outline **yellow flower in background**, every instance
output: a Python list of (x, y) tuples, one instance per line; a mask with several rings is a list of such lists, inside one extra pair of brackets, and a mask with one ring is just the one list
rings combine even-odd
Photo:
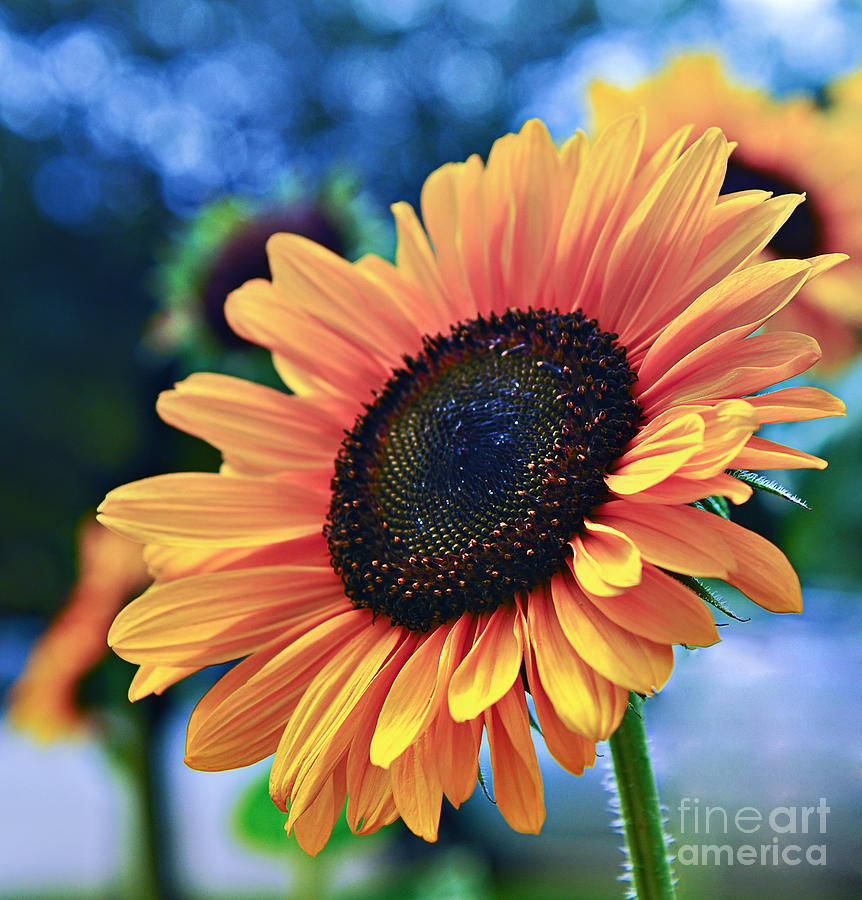
[(86, 732), (92, 724), (89, 712), (81, 707), (78, 696), (81, 680), (108, 652), (106, 638), (111, 622), (124, 603), (150, 581), (139, 544), (105, 530), (91, 517), (81, 524), (78, 540), (78, 578), (66, 603), (44, 634), (36, 641), (22, 673), (12, 687), (9, 697), (9, 717), (13, 724), (42, 740), (49, 741)]
[(766, 254), (771, 257), (804, 257), (836, 251), (849, 253), (849, 262), (802, 287), (795, 302), (776, 315), (770, 326), (809, 333), (820, 342), (825, 368), (844, 362), (859, 350), (862, 331), (862, 169), (857, 162), (862, 148), (862, 118), (838, 115), (834, 109), (822, 110), (812, 96), (794, 96), (782, 100), (729, 80), (717, 58), (709, 55), (684, 55), (671, 62), (664, 70), (630, 90), (597, 81), (590, 88), (594, 124), (600, 128), (627, 112), (645, 109), (649, 120), (646, 139), (646, 153), (657, 150), (669, 132), (690, 124), (697, 135), (709, 126), (719, 126), (730, 141), (739, 143), (731, 156), (724, 188), (726, 192), (768, 188), (776, 193), (805, 192), (806, 202), (767, 246)]
[(424, 229), (409, 204), (393, 206), (399, 236), (395, 265), (371, 255), (351, 264), (299, 235), (276, 234), (267, 245), (273, 279), (251, 281), (228, 298), (226, 316), (238, 334), (267, 348), (292, 395), (224, 375), (194, 374), (158, 399), (162, 419), (219, 447), (225, 461), (219, 473), (166, 474), (117, 488), (99, 508), (105, 526), (145, 543), (156, 583), (118, 615), (108, 638), (117, 653), (140, 666), (132, 694), (161, 690), (185, 671), (241, 659), (198, 703), (187, 728), (187, 763), (200, 770), (245, 766), (275, 753), (270, 791), (302, 846), (313, 855), (324, 845), (347, 796), (347, 821), (357, 833), (372, 832), (400, 816), (417, 835), (435, 840), (444, 795), (456, 808), (475, 790), (480, 740), (488, 735), (497, 805), (513, 829), (537, 833), (544, 819), (542, 784), (530, 729), (528, 691), (550, 752), (570, 772), (581, 773), (622, 719), (629, 690), (651, 695), (669, 679), (675, 644), (706, 647), (719, 639), (711, 613), (684, 576), (723, 578), (768, 610), (793, 613), (802, 607), (798, 579), (781, 551), (756, 534), (691, 504), (711, 494), (744, 503), (752, 488), (725, 470), (824, 467), (824, 461), (755, 436), (760, 424), (843, 414), (842, 402), (815, 388), (794, 388), (753, 395), (814, 365), (820, 354), (815, 340), (796, 333), (752, 334), (840, 256), (762, 262), (759, 255), (802, 199), (754, 191), (720, 197), (730, 146), (716, 127), (689, 144), (689, 129), (671, 134), (655, 152), (645, 151), (646, 120), (628, 115), (591, 140), (579, 133), (558, 150), (537, 120), (495, 142), (485, 165), (478, 156), (434, 171), (421, 192)]
[(862, 69), (838, 80), (829, 86), (828, 95), (831, 102), (843, 112), (854, 111), (858, 114), (862, 111)]

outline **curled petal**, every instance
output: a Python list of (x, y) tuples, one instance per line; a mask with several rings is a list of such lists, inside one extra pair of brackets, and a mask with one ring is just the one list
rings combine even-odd
[(201, 667), (182, 667), (160, 666), (149, 664), (143, 664), (138, 667), (129, 688), (128, 695), (130, 702), (134, 702), (152, 694), (160, 695), (169, 687), (183, 679), (199, 671)]
[(611, 474), (605, 477), (608, 488), (616, 494), (624, 495), (635, 494), (656, 485), (674, 473), (698, 452), (703, 444), (705, 429), (704, 418), (693, 412), (673, 419), (650, 433), (645, 428), (635, 440), (633, 447), (618, 460)]
[(846, 406), (840, 399), (819, 388), (809, 387), (794, 387), (746, 398), (747, 402), (756, 410), (760, 423), (800, 421), (832, 416), (846, 416)]
[(608, 525), (584, 520), (584, 531), (571, 541), (573, 556), (567, 561), (575, 577), (584, 589), (595, 594), (610, 595), (617, 594), (639, 583), (641, 576), (641, 554), (632, 540), (623, 533)]
[(751, 437), (740, 451), (732, 459), (732, 468), (749, 469), (784, 469), (807, 468), (823, 469), (827, 468), (827, 462), (822, 458), (757, 437)]

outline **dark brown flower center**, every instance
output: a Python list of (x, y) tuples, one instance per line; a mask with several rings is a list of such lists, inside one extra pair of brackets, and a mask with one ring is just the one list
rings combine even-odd
[(630, 391), (635, 378), (616, 339), (580, 314), (531, 309), (471, 320), (453, 327), (450, 334), (425, 339), (422, 353), (394, 373), (346, 438), (336, 461), (332, 503), (325, 531), (334, 567), (353, 603), (422, 633), (463, 613), (490, 610), (543, 582), (563, 564), (566, 546), (589, 512), (605, 497), (604, 474), (634, 434), (639, 411)]
[[(793, 258), (807, 258), (824, 252), (822, 225), (815, 202), (808, 194), (805, 202), (796, 207), (788, 220), (771, 240), (768, 246), (778, 257)], [(722, 192), (727, 193), (750, 190), (770, 191), (776, 196), (791, 193), (804, 193), (804, 189), (790, 179), (777, 172), (751, 166), (734, 155), (728, 164)]]

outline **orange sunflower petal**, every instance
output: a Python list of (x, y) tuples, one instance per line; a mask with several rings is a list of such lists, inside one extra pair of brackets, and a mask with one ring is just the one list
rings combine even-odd
[(460, 722), (475, 718), (507, 692), (518, 676), (522, 659), (522, 624), (518, 615), (502, 605), (488, 617), (480, 619), (473, 645), (451, 677), (448, 693), (449, 710), (454, 720)]
[(648, 385), (657, 380), (684, 357), (712, 339), (722, 336), (729, 340), (731, 335), (738, 333), (743, 336), (753, 333), (770, 316), (788, 302), (807, 278), (810, 262), (798, 260), (776, 260), (763, 263), (733, 274), (706, 290), (673, 320), (651, 345), (638, 369), (639, 383)]
[(605, 740), (619, 723), (622, 714), (620, 702), (628, 693), (621, 687), (617, 686), (589, 667), (576, 652), (560, 626), (548, 588), (540, 587), (532, 592), (527, 609), (527, 618), (533, 654), (541, 682), (561, 722), (568, 728), (594, 740)]
[(721, 196), (712, 213), (710, 224), (687, 280), (681, 291), (683, 296), (695, 298), (759, 254), (804, 199), (800, 194), (790, 194), (772, 198), (766, 191), (748, 191)]
[(609, 489), (617, 494), (626, 495), (639, 493), (665, 480), (696, 454), (703, 444), (705, 432), (705, 424), (702, 417), (695, 413), (687, 413), (669, 422), (650, 434), (644, 433), (617, 462), (613, 470), (605, 479)]
[(548, 750), (557, 762), (568, 771), (576, 775), (582, 775), (586, 767), (594, 766), (596, 755), (596, 742), (568, 729), (559, 718), (545, 691), (538, 674), (534, 656), (531, 651), (528, 656), (526, 670), (530, 691), (534, 704), (539, 725)]
[(746, 469), (781, 469), (810, 468), (823, 469), (827, 467), (826, 460), (796, 449), (790, 448), (780, 444), (757, 437), (751, 437), (740, 452), (733, 457), (733, 468)]
[(729, 346), (723, 335), (713, 339), (687, 355), (640, 395), (639, 399), (648, 414), (659, 406), (744, 396), (796, 375), (811, 367), (821, 356), (816, 340), (805, 335), (788, 332), (773, 332), (739, 340)]
[(275, 480), (232, 478), (210, 473), (176, 473), (156, 476), (122, 486), (110, 492), (99, 508), (98, 520), (112, 530), (140, 541), (181, 546), (216, 547), (252, 546), (298, 538), (319, 532), (328, 505), (325, 493), (285, 481)]
[(433, 631), (422, 641), (398, 674), (383, 703), (370, 747), (370, 758), (373, 765), (385, 768), (409, 746), (426, 726), (435, 712), (435, 698), (439, 701), (438, 683), (440, 679), (443, 651), (453, 631), (459, 626), (457, 622), (454, 627), (440, 626)]
[(543, 786), (532, 737), (523, 689), (518, 685), (510, 688), (505, 695), (484, 713), (493, 771), (495, 800), (502, 814), (513, 829), (522, 833), (539, 833), (545, 817)]
[(436, 750), (427, 731), (391, 764), (390, 771), (393, 794), (399, 813), (407, 826), (413, 833), (429, 842), (436, 841), (438, 833), (443, 791), (436, 764)]
[[(378, 288), (373, 280), (366, 278), (361, 269), (324, 247), (299, 234), (275, 234), (267, 242), (267, 251), (273, 278), (273, 289), (279, 295), (289, 299), (291, 308), (300, 308), (313, 319), (325, 324), (327, 336), (338, 335), (362, 349), (389, 369), (401, 364), (400, 348), (419, 348), (422, 339), (415, 323), (388, 293)], [(374, 309), (374, 316), (366, 315), (369, 308)]]
[(674, 578), (651, 565), (644, 565), (642, 583), (625, 593), (610, 597), (594, 595), (591, 599), (604, 615), (623, 628), (661, 644), (683, 644), (693, 646), (709, 646), (719, 640), (717, 629), (708, 608), (695, 594)]
[(329, 838), (344, 805), (346, 792), (345, 764), (341, 764), (331, 775), (311, 805), (293, 825), (293, 831), (299, 844), (308, 855), (314, 857), (323, 849)]
[(162, 584), (155, 584), (118, 614), (108, 634), (108, 642), (120, 656), (136, 663), (148, 662), (174, 666), (211, 665), (244, 656), (283, 632), (296, 620), (308, 621), (318, 618), (321, 609), (343, 609), (346, 605), (341, 595), (338, 579), (329, 568), (307, 567), (264, 567), (199, 575)]
[(753, 489), (742, 481), (724, 473), (707, 477), (691, 478), (673, 475), (664, 481), (637, 494), (625, 495), (624, 499), (629, 503), (645, 506), (656, 504), (689, 504), (708, 496), (720, 496), (728, 499), (735, 504), (744, 503), (752, 497)]
[(389, 691), (396, 677), (417, 647), (418, 639), (414, 637), (406, 639), (382, 666), (365, 696), (355, 709), (354, 714), (356, 727), (348, 753), (347, 768), (348, 790), (347, 821), (352, 830), (359, 834), (370, 833), (398, 818), (399, 814), (394, 798), (390, 771), (370, 763), (370, 748), (376, 725), (375, 711), (380, 697)]
[(263, 566), (300, 565), (328, 566), (330, 557), (326, 540), (318, 533), (287, 541), (282, 541), (258, 547), (225, 548), (148, 545), (144, 548), (144, 559), (150, 571), (161, 583), (200, 574)]
[(160, 695), (169, 687), (200, 670), (200, 667), (175, 667), (144, 664), (139, 666), (130, 684), (128, 695), (130, 702), (134, 702), (152, 694)]
[(445, 707), (441, 706), (438, 712), (433, 743), (440, 755), (439, 775), (444, 794), (456, 809), (471, 796), (476, 788), (478, 773), (478, 757), (482, 734), (482, 716), (465, 722), (455, 722)]
[(638, 548), (644, 560), (662, 568), (682, 573), (704, 577), (723, 578), (735, 565), (731, 548), (716, 538), (711, 522), (702, 511), (688, 505), (666, 506), (655, 503), (638, 505), (623, 501), (611, 501), (596, 510), (595, 515), (602, 521), (628, 536)]
[(415, 284), (420, 285), (427, 305), (430, 309), (429, 320), (438, 324), (427, 329), (430, 334), (444, 329), (447, 324), (458, 319), (457, 307), (450, 296), (441, 276), (432, 248), (413, 208), (404, 201), (391, 206), (397, 232), (396, 264), (399, 272)]
[(670, 645), (656, 643), (624, 629), (605, 616), (587, 599), (567, 573), (561, 571), (550, 580), (551, 595), (556, 615), (562, 631), (582, 660), (613, 683), (643, 694), (650, 694), (661, 688), (669, 678), (673, 665), (673, 653)]
[(725, 580), (743, 592), (753, 601), (764, 608), (777, 613), (800, 612), (802, 608), (801, 590), (798, 576), (781, 550), (769, 541), (756, 533), (724, 518), (703, 512), (701, 516), (711, 516), (710, 525), (715, 537), (732, 547), (736, 564), (735, 570), (729, 573)]
[[(386, 367), (363, 346), (356, 343), (340, 332), (335, 332), (300, 309), (292, 307), (276, 293), (270, 282), (253, 279), (228, 296), (224, 309), (227, 320), (237, 334), (270, 350), (277, 370), (288, 386), (299, 395), (332, 395), (336, 397), (355, 397), (358, 387), (364, 387), (367, 398), (389, 376)], [(361, 404), (354, 401), (351, 407), (355, 414)]]
[(278, 747), (271, 772), (270, 793), (277, 805), (284, 810), (290, 798), (289, 823), (295, 821), (312, 801), (337, 762), (348, 749), (352, 736), (350, 728), (344, 727), (390, 654), (405, 638), (402, 629), (389, 627), (388, 623), (371, 623), (371, 615), (364, 610), (353, 610), (357, 615), (356, 621), (366, 625), (359, 628), (349, 644), (340, 648), (317, 673), (305, 690), (285, 729)]
[(275, 752), (284, 729), (300, 698), (314, 677), (331, 658), (339, 642), (354, 639), (363, 622), (349, 611), (340, 615), (324, 607), (318, 624), (301, 623), (234, 666), (201, 698), (190, 717), (186, 741), (186, 765), (202, 771), (217, 771), (251, 764)]
[(458, 320), (476, 309), (475, 300), (472, 296), (468, 278), (458, 246), (460, 213), (464, 193), (470, 193), (481, 166), (478, 156), (473, 156), (464, 163), (448, 163), (438, 169), (427, 178), (422, 188), (420, 200), (423, 220), (435, 252), (437, 265)]
[(743, 447), (752, 440), (751, 433), (759, 427), (759, 420), (753, 408), (745, 400), (727, 400), (718, 402), (714, 405), (700, 409), (698, 413), (705, 423), (703, 446), (680, 467), (675, 474), (684, 478), (703, 479), (718, 475), (727, 468)]
[(667, 306), (667, 298), (678, 296), (678, 289), (695, 258), (704, 234), (709, 214), (723, 181), (728, 151), (727, 141), (719, 129), (709, 130), (659, 175), (646, 197), (628, 219), (611, 254), (608, 265), (610, 276), (605, 282), (601, 302), (604, 326), (622, 335), (628, 346), (637, 351), (642, 340), (651, 333), (659, 322), (667, 320), (677, 312)]
[(615, 239), (627, 194), (626, 190), (634, 175), (640, 154), (644, 124), (637, 115), (620, 120), (597, 137), (578, 170), (561, 226), (554, 269), (555, 296), (562, 309), (567, 299), (571, 309), (582, 307), (586, 298), (598, 294), (599, 264), (603, 254), (595, 252)]
[[(348, 792), (347, 807), (347, 822), (352, 831), (357, 834), (369, 834), (396, 820), (399, 815), (392, 792), (390, 773), (386, 770), (370, 765), (363, 759), (354, 764), (360, 774), (351, 783), (349, 773), (348, 778), (351, 788)], [(352, 765), (348, 761), (348, 774)]]
[(747, 402), (756, 410), (760, 423), (800, 421), (832, 416), (846, 416), (846, 406), (840, 399), (821, 389), (812, 387), (793, 387), (746, 398)]
[[(485, 213), (487, 233), (488, 275), (484, 280), (488, 297), (480, 312), (503, 312), (508, 305), (547, 307), (552, 301), (552, 286), (548, 283), (556, 251), (556, 238), (577, 170), (563, 166), (546, 127), (536, 119), (526, 123), (516, 139), (496, 144), (489, 155), (485, 181)], [(504, 195), (512, 197), (508, 204), (500, 204), (497, 198)], [(474, 245), (471, 256), (481, 256), (482, 250)], [(478, 278), (473, 277), (474, 296), (478, 294)], [(464, 242), (472, 230), (464, 228)], [(499, 276), (495, 270), (499, 264)]]
[(318, 404), (237, 378), (213, 373), (198, 373), (176, 384), (173, 390), (161, 393), (156, 408), (164, 421), (207, 441), (220, 450), (228, 464), (258, 474), (266, 474), (303, 467), (325, 468), (330, 466), (343, 436), (343, 426), (323, 415)]

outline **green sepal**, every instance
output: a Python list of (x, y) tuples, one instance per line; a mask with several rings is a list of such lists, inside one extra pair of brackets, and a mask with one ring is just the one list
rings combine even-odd
[(694, 502), (694, 506), (701, 509), (715, 514), (726, 519), (730, 519), (730, 508), (726, 498), (719, 496), (710, 496)]
[(486, 785), (484, 776), (480, 765), (477, 772), (478, 776), (478, 782), (487, 800), (496, 806), (496, 802), (492, 795), (490, 794)]
[(758, 490), (781, 497), (807, 510), (811, 509), (810, 505), (804, 500), (779, 483), (766, 478), (754, 472), (746, 470), (726, 470), (728, 474)]
[(744, 622), (751, 621), (747, 618), (741, 618), (723, 604), (723, 602), (702, 580), (695, 577), (678, 573), (668, 572), (675, 578), (695, 593), (703, 600), (729, 617), (737, 621)]

